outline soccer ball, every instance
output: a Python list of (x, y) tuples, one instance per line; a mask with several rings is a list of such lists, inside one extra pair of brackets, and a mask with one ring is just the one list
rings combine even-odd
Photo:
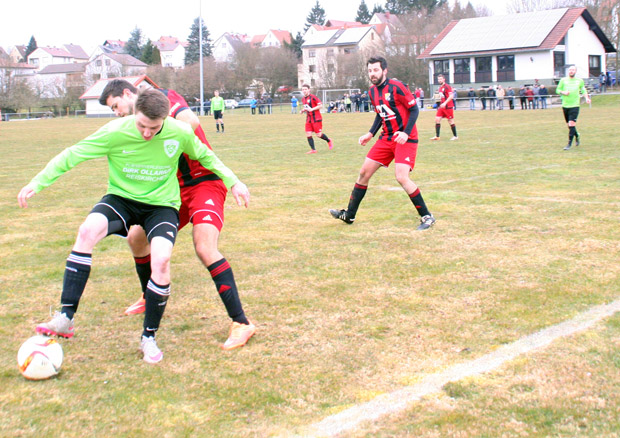
[(63, 360), (63, 351), (61, 345), (57, 340), (41, 335), (36, 335), (26, 340), (21, 346), (17, 355), (18, 366), (21, 373), (26, 379), (33, 380), (39, 380), (46, 379), (58, 374)]

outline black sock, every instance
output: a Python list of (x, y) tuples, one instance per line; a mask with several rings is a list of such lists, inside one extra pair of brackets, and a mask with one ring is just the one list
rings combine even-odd
[(221, 124), (222, 132), (224, 132), (224, 124), (223, 123)]
[(330, 141), (328, 137), (323, 133), (320, 138), (325, 141), (328, 142)]
[(419, 188), (409, 195), (409, 196), (417, 211), (421, 217), (428, 215), (431, 215), (424, 201)]
[(61, 296), (61, 303), (62, 311), (69, 319), (73, 318), (74, 314), (77, 310), (81, 296), (85, 288), (91, 269), (92, 259), (92, 255), (90, 254), (71, 251), (70, 255), (67, 259), (63, 282), (63, 288)]
[(145, 294), (145, 313), (142, 336), (150, 337), (154, 337), (155, 333), (158, 329), (165, 310), (166, 305), (170, 294), (170, 284), (164, 285), (158, 285), (151, 279), (148, 284)]
[(453, 125), (451, 125), (451, 129), (454, 137), (457, 137), (457, 133), (455, 124)]
[(219, 125), (220, 124), (216, 123), (216, 129), (218, 133), (219, 131)]
[(569, 127), (569, 144), (571, 144), (575, 135), (576, 135), (576, 129), (574, 126), (570, 126), (572, 127)]
[(352, 219), (355, 218), (359, 206), (365, 195), (367, 190), (367, 186), (365, 186), (355, 183), (354, 188), (351, 194), (347, 209), (347, 216)]
[(150, 254), (144, 257), (134, 257), (136, 271), (140, 280), (141, 288), (143, 295), (146, 290), (151, 275)]
[(233, 321), (244, 324), (249, 324), (241, 305), (236, 284), (232, 270), (227, 260), (224, 258), (206, 267), (211, 275), (221, 299), (225, 306), (229, 316)]
[(307, 137), (308, 142), (312, 150), (315, 150), (314, 140), (313, 137)]
[(440, 124), (436, 124), (435, 126), (436, 132), (436, 137), (440, 137), (440, 129), (441, 125)]

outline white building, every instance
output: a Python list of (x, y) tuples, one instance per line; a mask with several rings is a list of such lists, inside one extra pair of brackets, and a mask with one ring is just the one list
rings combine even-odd
[(248, 42), (248, 38), (247, 35), (234, 34), (230, 33), (225, 33), (213, 42), (212, 49), (212, 54), (216, 62), (221, 63), (234, 61), (238, 49)]
[(40, 47), (34, 50), (27, 58), (27, 62), (40, 70), (52, 64), (64, 64), (87, 61), (89, 57), (80, 46), (69, 44), (60, 48), (52, 47)]
[(582, 78), (597, 77), (605, 70), (606, 54), (617, 51), (585, 8), (565, 8), (500, 16), (482, 17), (452, 21), (431, 43), (417, 59), (429, 60), (429, 80), (433, 92), (438, 87), (437, 76), (442, 73), (456, 88), (478, 87), (495, 83), (511, 86), (518, 86), (538, 82), (552, 85), (565, 75), (568, 66), (575, 65), (578, 69), (577, 75)]
[(87, 79), (94, 81), (102, 79), (124, 76), (137, 76), (145, 74), (148, 66), (143, 62), (128, 54), (108, 53), (101, 53), (92, 59), (88, 64), (85, 71)]
[(110, 117), (114, 116), (113, 111), (106, 105), (102, 105), (98, 102), (105, 87), (110, 80), (115, 79), (124, 79), (139, 89), (148, 88), (158, 88), (157, 84), (145, 75), (140, 75), (138, 76), (133, 76), (116, 78), (102, 79), (98, 81), (83, 94), (80, 98), (85, 101), (86, 111), (86, 117)]
[(165, 67), (183, 68), (185, 64), (185, 54), (188, 43), (182, 42), (177, 38), (169, 36), (163, 36), (153, 44), (159, 49), (161, 60), (161, 65)]

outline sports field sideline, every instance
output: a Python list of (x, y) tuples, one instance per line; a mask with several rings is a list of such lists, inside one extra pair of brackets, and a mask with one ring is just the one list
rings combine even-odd
[[(325, 418), (420, 382), (461, 363), (473, 361), (529, 335), (619, 299), (620, 209), (620, 141), (617, 136), (620, 100), (595, 96), (592, 109), (584, 105), (579, 119), (582, 145), (565, 152), (566, 130), (560, 109), (536, 111), (455, 112), (460, 140), (450, 143), (447, 123), (441, 127), (446, 138), (431, 144), (434, 112), (422, 111), (418, 124), (421, 141), (414, 176), (438, 222), (429, 232), (416, 232), (417, 219), (410, 203), (395, 181), (392, 168), (376, 173), (353, 226), (332, 219), (326, 209), (345, 207), (366, 150), (355, 142), (372, 125), (372, 114), (332, 114), (324, 116), (324, 130), (336, 145), (332, 152), (318, 140), (318, 154), (308, 156), (302, 116), (277, 113), (273, 115), (226, 114), (226, 134), (216, 134), (212, 118), (200, 120), (215, 151), (248, 185), (254, 198), (248, 211), (230, 203), (219, 247), (234, 268), (244, 307), (259, 329), (255, 337), (240, 350), (224, 354), (217, 346), (227, 337), (228, 321), (213, 286), (193, 253), (189, 230), (182, 230), (172, 258), (173, 292), (158, 338), (166, 357), (158, 367), (143, 364), (136, 346), (142, 318), (122, 316), (122, 310), (135, 299), (139, 286), (126, 244), (119, 238), (107, 238), (95, 249), (91, 278), (76, 318), (76, 337), (62, 343), (66, 355), (61, 375), (46, 382), (27, 382), (18, 373), (15, 357), (19, 346), (58, 301), (64, 263), (79, 223), (106, 190), (106, 162), (85, 162), (35, 197), (29, 210), (18, 210), (15, 194), (52, 156), (102, 125), (105, 120), (63, 119), (0, 124), (1, 182), (0, 334), (4, 340), (0, 355), (1, 406), (0, 436), (275, 436), (302, 435)], [(618, 436), (620, 409), (620, 317), (616, 314), (579, 333), (513, 359), (493, 371), (449, 383), (403, 410), (341, 432), (344, 437)]]

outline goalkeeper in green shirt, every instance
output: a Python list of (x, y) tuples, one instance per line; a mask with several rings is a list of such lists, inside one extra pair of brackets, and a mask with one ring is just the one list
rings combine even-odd
[(576, 142), (576, 146), (580, 146), (580, 135), (576, 128), (577, 120), (579, 113), (579, 108), (581, 96), (585, 96), (585, 100), (589, 104), (591, 101), (584, 84), (583, 79), (575, 77), (577, 70), (577, 66), (571, 66), (568, 70), (568, 77), (562, 78), (559, 83), (556, 89), (557, 93), (561, 96), (564, 115), (569, 131), (568, 143), (563, 150), (569, 150), (572, 146), (573, 138)]
[(80, 227), (77, 238), (66, 263), (61, 298), (61, 309), (49, 322), (40, 324), (35, 329), (37, 333), (71, 338), (74, 334), (73, 319), (90, 273), (93, 249), (98, 242), (110, 234), (126, 236), (131, 225), (141, 225), (144, 229), (151, 246), (151, 259), (152, 273), (145, 294), (145, 314), (140, 346), (147, 363), (158, 363), (164, 356), (155, 341), (155, 333), (159, 327), (170, 292), (170, 258), (176, 238), (179, 218), (180, 190), (176, 173), (180, 155), (184, 153), (218, 175), (231, 191), (238, 204), (248, 206), (250, 197), (248, 189), (194, 133), (189, 125), (167, 116), (170, 106), (168, 98), (158, 90), (148, 89), (139, 94), (135, 104), (135, 115), (109, 122), (92, 135), (61, 152), (18, 193), (18, 204), (26, 209), (28, 199), (55, 181), (64, 173), (83, 161), (100, 157), (108, 157), (109, 176), (107, 193), (94, 207)]
[(213, 111), (213, 115), (215, 120), (217, 132), (220, 133), (220, 124), (221, 126), (221, 132), (224, 133), (223, 113), (225, 108), (225, 103), (223, 98), (219, 96), (219, 90), (214, 90), (214, 96), (211, 100), (211, 110)]

